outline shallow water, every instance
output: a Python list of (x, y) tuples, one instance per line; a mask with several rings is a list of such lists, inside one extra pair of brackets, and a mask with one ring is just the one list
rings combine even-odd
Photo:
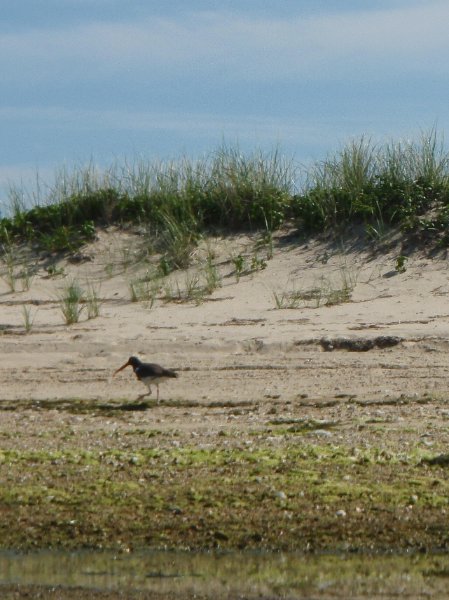
[(217, 598), (234, 594), (300, 597), (306, 594), (333, 597), (383, 598), (397, 596), (417, 598), (433, 596), (445, 597), (449, 581), (449, 557), (444, 555), (382, 556), (341, 556), (331, 555), (309, 556), (289, 554), (243, 553), (218, 554), (179, 552), (142, 552), (126, 554), (117, 554), (105, 552), (45, 552), (22, 554), (0, 552), (0, 583), (74, 586), (107, 590), (148, 590), (176, 594), (180, 597), (205, 592)]

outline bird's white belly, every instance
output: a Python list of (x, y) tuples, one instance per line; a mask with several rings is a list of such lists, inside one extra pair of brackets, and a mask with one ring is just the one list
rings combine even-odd
[(148, 386), (148, 387), (153, 384), (156, 385), (166, 380), (166, 377), (143, 377), (145, 378), (141, 378), (141, 380), (144, 384)]

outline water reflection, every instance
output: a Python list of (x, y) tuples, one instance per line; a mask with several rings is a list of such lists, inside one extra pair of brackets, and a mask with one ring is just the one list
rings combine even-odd
[(236, 553), (226, 554), (147, 552), (120, 554), (101, 552), (80, 552), (74, 553), (41, 552), (32, 554), (0, 553), (0, 583), (76, 586), (100, 589), (139, 589), (183, 595), (207, 592), (217, 598), (234, 593), (261, 595), (289, 595), (326, 592), (335, 597), (366, 597), (404, 595), (428, 596), (445, 593), (449, 568), (449, 558), (445, 555), (421, 555), (396, 557), (362, 556), (307, 556), (288, 554), (264, 554)]

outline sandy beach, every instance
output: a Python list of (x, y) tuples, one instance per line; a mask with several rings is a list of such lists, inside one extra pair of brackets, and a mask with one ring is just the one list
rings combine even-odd
[[(222, 258), (220, 287), (200, 303), (156, 300), (151, 309), (148, 302), (130, 302), (129, 284), (146, 266), (132, 264), (133, 245), (138, 245), (138, 237), (102, 232), (99, 241), (84, 250), (82, 264), (62, 263), (60, 276), (50, 277), (44, 267), (38, 270), (28, 291), (12, 293), (0, 279), (1, 316), (0, 330), (2, 334), (0, 379), (2, 400), (59, 400), (77, 397), (110, 400), (131, 400), (146, 390), (133, 378), (131, 368), (112, 381), (111, 373), (131, 355), (180, 371), (181, 377), (161, 387), (163, 399), (206, 401), (259, 401), (271, 394), (276, 402), (292, 402), (301, 397), (327, 398), (342, 394), (373, 399), (398, 394), (446, 394), (446, 346), (449, 335), (449, 321), (447, 261), (417, 253), (408, 259), (405, 273), (395, 271), (396, 252), (378, 255), (317, 242), (290, 244), (280, 237), (272, 259), (265, 262), (267, 267), (241, 277), (237, 282), (227, 258), (231, 250), (251, 253), (251, 238), (209, 241)], [(68, 281), (75, 279), (85, 288), (92, 284), (101, 300), (100, 317), (89, 320), (83, 310), (78, 323), (66, 326), (58, 301)], [(322, 345), (323, 338), (375, 339), (382, 336), (396, 336), (401, 340), (397, 346), (365, 352), (324, 351), (333, 345)], [(29, 335), (25, 335), (23, 305), (28, 307), (33, 324)], [(121, 265), (118, 255), (125, 244), (130, 265)], [(275, 295), (285, 297), (284, 308), (276, 309)], [(342, 288), (348, 289), (349, 299), (339, 302)], [(182, 287), (184, 273), (173, 274)], [(154, 418), (154, 410), (143, 417)], [(336, 304), (329, 305), (333, 292)], [(290, 297), (301, 296), (296, 303)]]

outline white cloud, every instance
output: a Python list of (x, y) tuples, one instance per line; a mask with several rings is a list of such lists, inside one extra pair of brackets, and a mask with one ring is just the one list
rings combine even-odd
[(358, 76), (363, 76), (362, 70), (446, 70), (446, 58), (449, 47), (447, 24), (449, 17), (449, 3), (438, 1), (419, 6), (308, 16), (293, 15), (290, 19), (265, 18), (228, 12), (205, 12), (193, 14), (180, 20), (148, 17), (140, 22), (116, 23), (99, 22), (56, 30), (40, 30), (0, 35), (0, 66), (4, 83), (17, 80), (51, 80), (56, 77), (63, 81), (94, 78), (100, 81), (113, 75), (143, 77), (153, 81), (162, 76), (169, 76), (175, 73), (190, 73), (193, 79), (206, 75), (227, 80), (273, 80), (298, 77), (318, 79), (349, 74), (356, 68)]

